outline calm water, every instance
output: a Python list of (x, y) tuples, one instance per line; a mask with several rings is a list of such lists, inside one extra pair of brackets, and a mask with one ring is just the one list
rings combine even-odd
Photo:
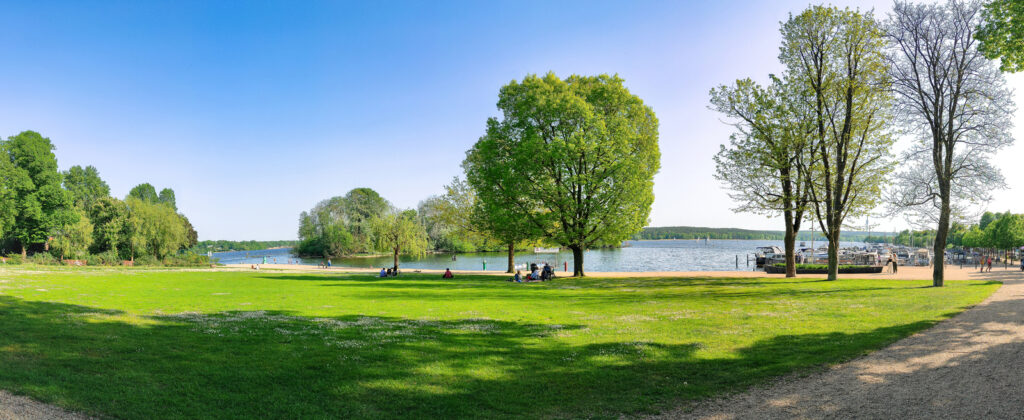
[[(617, 249), (593, 250), (585, 252), (585, 270), (594, 272), (665, 271), (709, 271), (737, 269), (736, 258), (740, 258), (738, 268), (742, 270), (753, 269), (753, 262), (747, 265), (747, 254), (752, 256), (756, 247), (773, 245), (782, 247), (782, 241), (740, 240), (712, 240), (708, 241), (682, 240), (663, 240), (659, 241), (626, 241), (624, 247)], [(401, 267), (405, 269), (430, 269), (481, 270), (486, 260), (487, 270), (505, 270), (507, 262), (505, 252), (458, 254), (453, 262), (451, 254), (433, 254), (420, 258), (400, 257)], [(267, 263), (293, 263), (315, 265), (321, 263), (322, 259), (300, 259), (291, 255), (291, 249), (278, 249), (213, 253), (214, 257), (224, 264), (246, 264), (261, 263), (266, 255)], [(550, 263), (561, 271), (566, 261), (572, 271), (572, 252), (564, 251), (559, 253), (549, 253), (517, 252), (516, 263), (521, 267), (527, 263)], [(333, 266), (366, 267), (387, 267), (392, 265), (392, 257), (338, 258), (332, 260)], [(842, 246), (861, 246), (861, 243), (843, 243)], [(823, 246), (825, 242), (816, 242), (815, 247)]]

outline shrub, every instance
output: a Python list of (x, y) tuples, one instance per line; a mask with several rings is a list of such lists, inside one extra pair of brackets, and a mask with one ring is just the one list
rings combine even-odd
[(85, 257), (88, 265), (94, 266), (99, 266), (103, 265), (108, 266), (120, 266), (122, 259), (117, 253), (111, 250), (110, 250), (97, 254), (91, 254)]
[(5, 257), (6, 259), (6, 264), (16, 265), (20, 265), (24, 262), (21, 254), (15, 253), (11, 253), (13, 254), (9, 254)]
[(210, 258), (205, 255), (190, 253), (183, 254), (175, 255), (166, 258), (163, 262), (164, 266), (177, 267), (200, 267), (209, 266), (211, 262)]
[[(828, 266), (825, 264), (796, 264), (796, 269), (813, 270), (827, 270)], [(839, 265), (839, 270), (848, 269), (852, 269), (866, 267), (871, 267), (866, 265)], [(783, 263), (777, 263), (773, 266), (780, 268), (784, 268), (787, 266)]]
[(28, 262), (35, 264), (42, 265), (55, 265), (59, 264), (59, 260), (51, 254), (44, 252), (40, 252), (34, 254), (28, 258)]
[(143, 255), (135, 258), (134, 262), (134, 266), (162, 266), (163, 264), (157, 259), (153, 256), (149, 255)]

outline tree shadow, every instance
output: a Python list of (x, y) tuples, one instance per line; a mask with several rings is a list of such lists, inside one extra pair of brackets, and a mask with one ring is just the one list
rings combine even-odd
[[(1024, 378), (1013, 367), (1018, 365), (1024, 348), (1024, 300), (1018, 292), (1015, 296), (991, 299), (920, 334), (916, 334), (880, 351), (855, 360), (839, 369), (825, 371), (808, 378), (795, 377), (765, 386), (750, 394), (739, 394), (705, 402), (685, 404), (676, 411), (665, 413), (665, 417), (716, 418), (878, 418), (970, 418), (982, 413), (985, 418), (1019, 418), (1024, 402), (1024, 394), (1006, 391), (1024, 389)], [(827, 337), (817, 344), (826, 344), (820, 350), (827, 351), (828, 340), (836, 344), (858, 337)], [(786, 345), (767, 347), (757, 350), (786, 351)], [(894, 330), (889, 339), (895, 339), (911, 330)], [(782, 344), (782, 336), (774, 344)]]
[(382, 417), (457, 418), (612, 417), (656, 412), (672, 405), (752, 385), (772, 377), (854, 357), (933, 324), (929, 322), (915, 322), (855, 334), (835, 333), (774, 336), (721, 358), (702, 354), (702, 342), (668, 343), (626, 341), (574, 344), (570, 337), (588, 332), (585, 325), (556, 325), (482, 319), (428, 320), (358, 315), (323, 318), (302, 317), (288, 312), (251, 312), (195, 313), (138, 317), (120, 312), (67, 304), (28, 301), (0, 295), (0, 387), (89, 414), (122, 418), (268, 418), (378, 418)]

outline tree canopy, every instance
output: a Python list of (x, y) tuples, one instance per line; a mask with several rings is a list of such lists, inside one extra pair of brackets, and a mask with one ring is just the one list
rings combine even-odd
[(72, 167), (64, 173), (64, 187), (71, 193), (74, 204), (81, 209), (90, 209), (99, 199), (110, 196), (110, 189), (106, 182), (100, 178), (98, 170), (92, 165), (83, 168), (77, 165)]
[(1024, 70), (1024, 3), (1019, 0), (991, 0), (984, 6), (981, 24), (975, 35), (980, 42), (979, 49), (990, 59), (1001, 59), (1001, 70), (1008, 72), (1015, 72)]
[(333, 257), (370, 252), (374, 250), (369, 230), (369, 221), (388, 211), (391, 205), (375, 191), (368, 188), (357, 188), (350, 191), (344, 196), (334, 197), (316, 204), (310, 211), (300, 213), (298, 234), (300, 242), (295, 250), (301, 255), (312, 255), (326, 257)]
[(551, 72), (542, 77), (531, 75), (520, 81), (513, 81), (499, 90), (498, 106), (503, 117), (488, 119), (485, 133), (468, 153), (463, 165), (468, 182), (485, 208), (500, 209), (524, 231), (526, 237), (536, 237), (570, 248), (574, 255), (574, 276), (584, 276), (583, 251), (589, 247), (620, 242), (641, 229), (647, 222), (653, 200), (653, 177), (660, 167), (660, 152), (658, 146), (658, 122), (653, 111), (625, 87), (622, 79), (616, 76), (571, 76), (563, 80)]

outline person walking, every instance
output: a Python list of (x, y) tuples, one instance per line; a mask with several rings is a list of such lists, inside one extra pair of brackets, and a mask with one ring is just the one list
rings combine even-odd
[(987, 265), (988, 269), (988, 272), (991, 272), (992, 270), (992, 258), (990, 257), (988, 257)]
[(893, 258), (892, 264), (893, 262), (892, 268), (894, 276), (898, 271), (898, 260), (897, 258)]
[(483, 270), (483, 271), (487, 271), (486, 270), (487, 263), (486, 260), (483, 260), (482, 264)]

